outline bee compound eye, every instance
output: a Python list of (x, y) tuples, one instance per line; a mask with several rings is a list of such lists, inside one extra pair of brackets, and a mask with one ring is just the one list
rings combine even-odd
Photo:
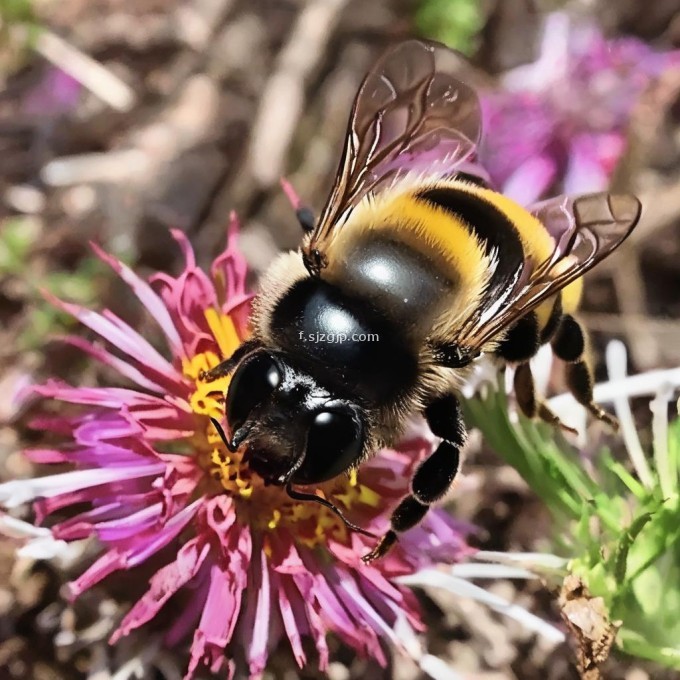
[(295, 474), (294, 481), (301, 483), (318, 483), (331, 479), (349, 468), (360, 456), (363, 444), (363, 432), (361, 424), (355, 416), (349, 411), (333, 411), (329, 410), (317, 413), (313, 421), (308, 434), (306, 457), (301, 469)]
[(247, 359), (236, 369), (229, 386), (226, 402), (226, 417), (232, 432), (238, 429), (247, 419), (252, 410), (267, 399), (278, 387), (281, 383), (282, 379), (281, 369), (275, 359), (265, 352), (261, 352)]

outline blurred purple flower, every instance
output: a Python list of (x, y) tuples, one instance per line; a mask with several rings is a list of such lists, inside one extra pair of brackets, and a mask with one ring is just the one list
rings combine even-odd
[(565, 13), (553, 13), (547, 17), (539, 57), (535, 62), (513, 69), (503, 77), (503, 91), (490, 93), (483, 97), (486, 137), (480, 151), (480, 160), (505, 194), (526, 205), (557, 190), (570, 194), (604, 190), (624, 150), (626, 133), (632, 110), (644, 90), (667, 68), (680, 65), (680, 50), (663, 53), (656, 53), (648, 46), (635, 38), (605, 39), (597, 27), (573, 22)]
[(48, 66), (37, 84), (29, 91), (24, 100), (23, 105), (24, 113), (42, 116), (53, 116), (68, 112), (75, 108), (79, 102), (82, 90), (81, 84), (71, 76), (55, 66)]
[[(74, 470), (40, 478), (10, 481), (0, 486), (0, 501), (8, 508), (32, 501), (39, 525), (48, 520), (49, 529), (30, 531), (8, 518), (4, 525), (32, 540), (22, 549), (26, 555), (52, 555), (70, 542), (95, 536), (102, 546), (102, 555), (68, 587), (73, 599), (115, 572), (130, 570), (152, 559), (157, 569), (145, 594), (133, 605), (112, 637), (112, 642), (157, 617), (168, 601), (182, 590), (182, 609), (167, 622), (166, 643), (173, 646), (187, 636), (193, 636), (186, 679), (203, 667), (234, 677), (237, 659), (243, 659), (249, 677), (260, 677), (271, 649), (285, 635), (300, 667), (308, 661), (302, 638), (312, 638), (322, 671), (330, 663), (326, 635), (331, 631), (358, 652), (387, 663), (385, 642), (418, 657), (416, 633), (422, 626), (415, 597), (397, 578), (440, 563), (452, 563), (474, 551), (464, 542), (468, 527), (435, 509), (420, 526), (406, 533), (388, 557), (367, 566), (360, 559), (372, 547), (370, 539), (348, 531), (336, 515), (317, 504), (293, 501), (278, 487), (268, 486), (242, 462), (242, 453), (229, 454), (211, 423), (210, 415), (221, 420), (228, 377), (206, 385), (198, 376), (230, 354), (247, 335), (251, 296), (245, 292), (246, 265), (236, 246), (237, 226), (234, 220), (227, 250), (214, 261), (210, 277), (196, 267), (193, 253), (183, 233), (175, 232), (187, 264), (177, 279), (161, 273), (154, 278), (159, 293), (120, 262), (96, 249), (98, 254), (124, 280), (161, 328), (172, 357), (170, 361), (109, 310), (99, 313), (55, 299), (54, 303), (100, 336), (101, 345), (76, 336), (66, 340), (133, 383), (134, 387), (74, 387), (55, 381), (33, 388), (39, 395), (78, 406), (67, 415), (39, 418), (33, 426), (68, 438), (68, 443), (59, 447), (27, 451), (34, 463), (74, 465)], [(416, 463), (431, 451), (432, 440), (416, 429), (399, 451), (383, 451), (350, 476), (341, 476), (322, 486), (319, 492), (344, 509), (353, 521), (378, 534), (387, 530), (389, 512), (405, 494)]]

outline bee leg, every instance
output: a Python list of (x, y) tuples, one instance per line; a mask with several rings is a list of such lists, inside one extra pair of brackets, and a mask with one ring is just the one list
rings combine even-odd
[(513, 382), (513, 390), (520, 410), (530, 419), (537, 417), (544, 421), (574, 434), (578, 434), (576, 430), (564, 424), (554, 412), (542, 401), (538, 399), (535, 390), (533, 377), (529, 363), (524, 363), (516, 367)]
[(505, 361), (513, 363), (522, 363), (526, 362), (536, 354), (540, 346), (540, 332), (538, 318), (534, 312), (529, 312), (522, 317), (510, 328), (505, 337), (500, 343), (495, 353)]
[(307, 233), (311, 232), (314, 228), (316, 220), (314, 213), (311, 208), (303, 204), (297, 193), (289, 182), (282, 178), (280, 182), (282, 188), (293, 208), (295, 210), (296, 216), (304, 232)]
[(561, 310), (560, 298), (556, 299), (547, 325), (541, 330), (537, 315), (532, 311), (519, 319), (510, 329), (497, 348), (496, 353), (499, 357), (506, 361), (517, 365), (514, 376), (513, 389), (520, 410), (529, 418), (538, 418), (572, 433), (577, 433), (574, 429), (562, 423), (556, 414), (541, 400), (537, 398), (529, 360), (534, 357), (540, 347), (554, 332)]
[(574, 398), (598, 419), (606, 423), (614, 429), (618, 429), (618, 423), (616, 419), (593, 402), (593, 378), (592, 371), (585, 358), (585, 333), (576, 319), (568, 314), (563, 316), (556, 334), (551, 342), (555, 355), (567, 363), (566, 372), (567, 385)]
[(226, 376), (233, 372), (233, 371), (243, 358), (260, 346), (260, 342), (254, 339), (250, 339), (242, 343), (229, 358), (225, 359), (219, 364), (208, 371), (200, 371), (198, 379), (204, 382), (212, 382), (218, 379)]
[(391, 518), (391, 527), (373, 550), (361, 559), (367, 563), (384, 556), (398, 540), (398, 534), (412, 528), (424, 518), (431, 504), (442, 498), (449, 489), (459, 471), (460, 463), (460, 453), (466, 439), (466, 434), (458, 399), (451, 393), (434, 401), (425, 411), (425, 417), (433, 434), (443, 439), (432, 454), (420, 464), (414, 475), (411, 484), (412, 493), (403, 499), (393, 512)]

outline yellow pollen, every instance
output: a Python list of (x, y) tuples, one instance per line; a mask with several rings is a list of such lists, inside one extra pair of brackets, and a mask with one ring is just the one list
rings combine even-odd
[(233, 353), (240, 343), (240, 341), (233, 322), (230, 317), (219, 313), (214, 309), (210, 308), (205, 310), (205, 318), (224, 357), (228, 357)]
[(272, 514), (273, 514), (272, 518), (267, 525), (269, 529), (275, 529), (278, 525), (280, 521), (281, 517), (281, 513), (278, 509), (274, 509)]

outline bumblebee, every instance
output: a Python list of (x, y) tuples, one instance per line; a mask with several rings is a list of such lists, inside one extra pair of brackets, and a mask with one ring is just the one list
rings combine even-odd
[(251, 338), (203, 378), (210, 380), (233, 373), (224, 404), (229, 435), (214, 421), (230, 451), (245, 447), (248, 465), (268, 483), (283, 486), (291, 497), (320, 502), (342, 514), (326, 500), (293, 487), (319, 484), (355, 467), (381, 447), (395, 445), (412, 415), (422, 413), (440, 444), (414, 473), (410, 492), (393, 511), (390, 529), (364, 559), (368, 562), (385, 554), (403, 532), (420, 523), (430, 506), (446, 494), (457, 474), (466, 437), (457, 395), (478, 356), (486, 353), (516, 366), (514, 385), (519, 406), (525, 414), (559, 424), (558, 419), (535, 394), (529, 361), (543, 344), (550, 342), (555, 354), (566, 362), (566, 381), (572, 393), (595, 417), (613, 424), (614, 420), (593, 402), (592, 375), (584, 356), (586, 335), (572, 314), (579, 300), (582, 275), (610, 253), (633, 231), (642, 207), (635, 196), (600, 193), (575, 198), (559, 197), (525, 209), (494, 189), (476, 157), (481, 135), (481, 111), (476, 91), (454, 76), (460, 57), (440, 44), (408, 40), (389, 51), (365, 77), (354, 102), (341, 161), (331, 194), (318, 220), (304, 207), (297, 212), (305, 234), (299, 249), (279, 256), (264, 277), (254, 303)]

